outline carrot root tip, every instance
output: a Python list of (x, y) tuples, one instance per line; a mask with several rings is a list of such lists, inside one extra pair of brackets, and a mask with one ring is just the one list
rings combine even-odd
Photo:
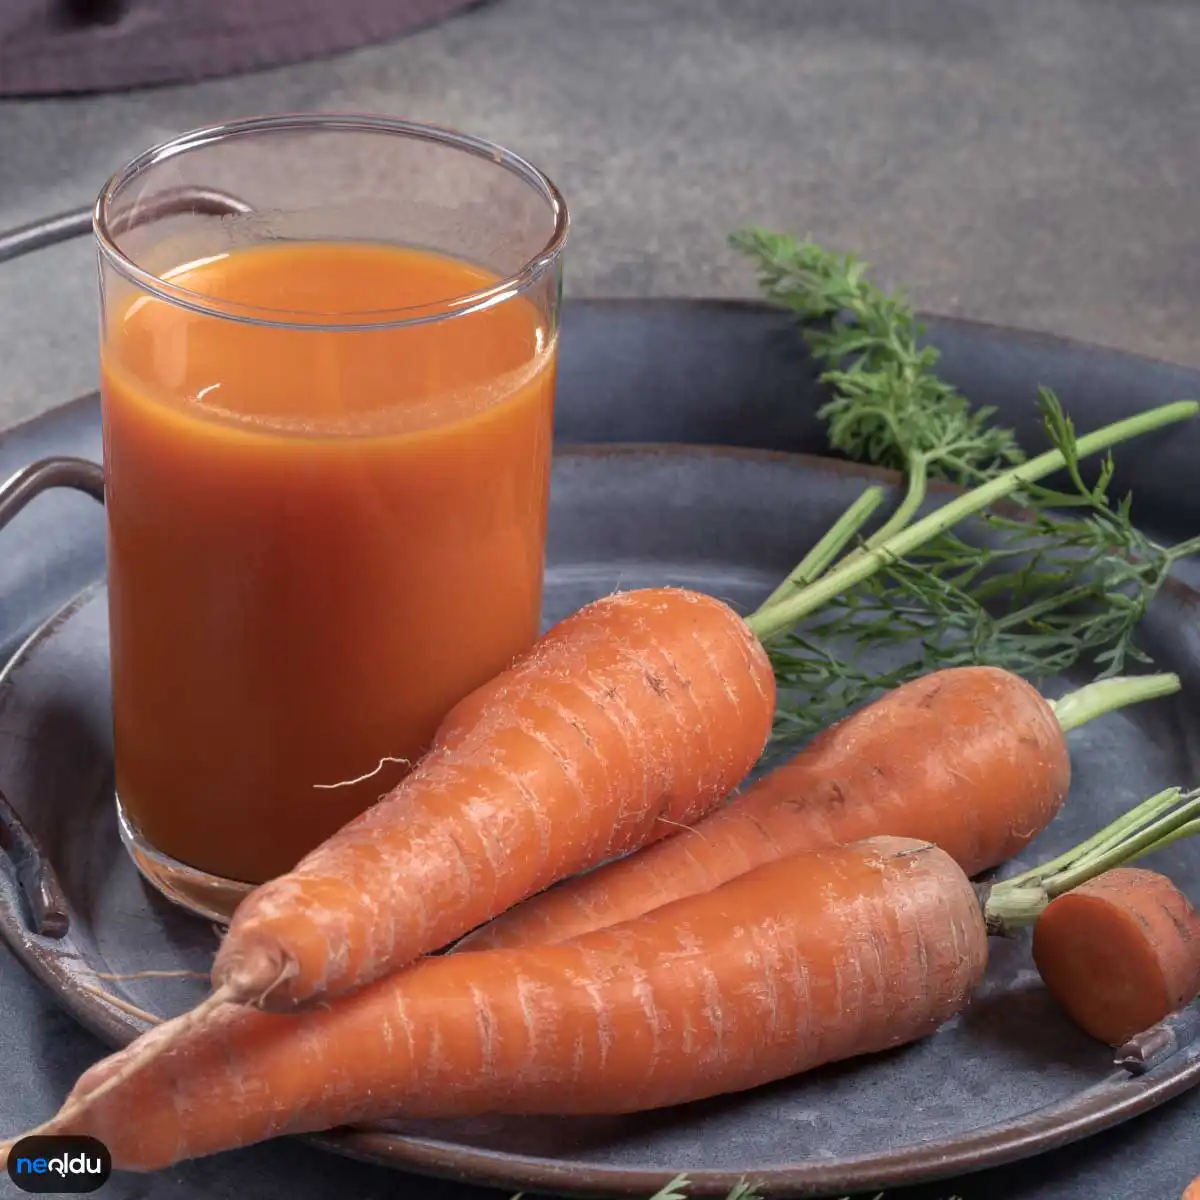
[(268, 999), (275, 991), (295, 978), (298, 973), (298, 963), (280, 948), (253, 945), (242, 950), (228, 963), (219, 961), (214, 967), (212, 981), (215, 989), (225, 994), (232, 1003), (264, 1008)]
[[(120, 1087), (131, 1077), (185, 1039), (192, 1030), (203, 1023), (214, 1009), (232, 1002), (232, 996), (224, 989), (218, 989), (198, 1005), (165, 1026), (159, 1026), (143, 1035), (121, 1053), (127, 1061), (94, 1087), (80, 1094), (73, 1093), (52, 1118), (22, 1136), (49, 1135), (67, 1132), (103, 1098)], [(5, 1155), (20, 1138), (0, 1146)]]

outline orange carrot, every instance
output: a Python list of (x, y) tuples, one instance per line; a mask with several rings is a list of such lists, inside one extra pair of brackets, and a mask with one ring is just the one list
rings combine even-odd
[[(693, 827), (636, 854), (554, 887), (505, 913), (458, 943), (459, 951), (555, 942), (628, 919), (685, 896), (704, 892), (761, 863), (827, 844), (883, 834), (931, 840), (947, 851), (970, 876), (1006, 861), (1027, 845), (1056, 816), (1069, 788), (1070, 764), (1064, 730), (1055, 709), (1027, 682), (1003, 669), (982, 666), (942, 669), (904, 684), (817, 736), (804, 750)], [(1105, 681), (1108, 701), (1137, 694), (1134, 681)], [(1084, 719), (1093, 712), (1080, 691)]]
[(357, 988), (442, 946), (552, 882), (662, 837), (705, 814), (748, 774), (766, 744), (775, 707), (774, 675), (763, 647), (737, 614), (714, 598), (664, 587), (606, 597), (559, 623), (511, 668), (468, 698), (448, 716), (434, 747), (394, 791), (307, 856), (293, 871), (256, 889), (240, 904), (214, 963), (212, 1003), (253, 1003), (280, 1010)]
[[(353, 989), (450, 942), (551, 883), (657, 839), (670, 824), (691, 824), (718, 802), (717, 789), (736, 785), (766, 744), (759, 716), (774, 706), (775, 680), (760, 639), (770, 640), (891, 562), (1018, 489), (1066, 466), (1069, 455), (1062, 446), (1023, 463), (872, 544), (801, 588), (795, 575), (746, 621), (713, 599), (676, 589), (651, 589), (599, 601), (565, 621), (510, 670), (452, 715), (430, 754), (385, 800), (338, 832), (288, 874), (257, 889), (240, 906), (214, 965), (212, 1001), (290, 1007)], [(1074, 442), (1075, 455), (1089, 455), (1153, 427), (1194, 415), (1197, 405), (1175, 405), (1094, 431)]]
[(1054, 895), (1116, 863), (1191, 832), (1200, 797), (1168, 788), (1064, 856), (988, 888), (976, 888), (949, 855), (929, 842), (889, 836), (824, 848), (759, 866), (712, 891), (677, 901), (640, 918), (554, 945), (433, 957), (324, 1004), (281, 1015), (226, 1003), (198, 1018), (202, 1006), (158, 1028), (84, 1074), (58, 1114), (34, 1133), (90, 1134), (107, 1143), (118, 1166), (143, 1170), (277, 1136), (394, 1116), (446, 1117), (501, 1113), (619, 1113), (667, 1106), (752, 1087), (833, 1061), (898, 1045), (928, 1034), (964, 1006), (987, 964), (987, 935), (1034, 923)]
[(1197, 1177), (1187, 1188), (1182, 1196), (1181, 1200), (1200, 1200), (1200, 1177)]
[(1091, 1036), (1116, 1047), (1182, 1007), (1200, 993), (1200, 915), (1169, 878), (1151, 871), (1127, 867), (1108, 871), (1053, 900), (1034, 927), (1033, 958), (1044, 983), (1073, 1021)]
[[(963, 1006), (984, 970), (988, 950), (983, 916), (972, 885), (949, 857), (932, 845), (905, 839), (879, 839), (762, 866), (706, 895), (690, 898), (618, 928), (595, 932), (565, 945), (432, 958), (324, 1005), (282, 1015), (227, 1005), (181, 1033), (169, 1022), (86, 1072), (56, 1118), (37, 1131), (95, 1135), (109, 1147), (117, 1167), (142, 1171), (278, 1136), (401, 1115), (429, 1117), (491, 1113), (617, 1113), (664, 1106), (752, 1087), (829, 1062), (894, 1046), (928, 1035)], [(135, 1069), (107, 1092), (100, 1090), (132, 1063)], [(166, 1053), (136, 1055), (165, 1040)]]

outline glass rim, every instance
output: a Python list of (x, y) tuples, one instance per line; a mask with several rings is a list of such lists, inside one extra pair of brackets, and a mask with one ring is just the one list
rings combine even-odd
[[(95, 201), (92, 216), (93, 234), (102, 257), (128, 281), (163, 300), (201, 314), (239, 322), (286, 329), (353, 331), (411, 326), (462, 316), (488, 308), (525, 292), (560, 258), (567, 238), (569, 218), (564, 197), (552, 180), (520, 155), (486, 139), (439, 126), (370, 114), (338, 113), (285, 113), (246, 118), (192, 129), (142, 151), (108, 178)], [(524, 181), (546, 202), (554, 218), (550, 238), (518, 270), (486, 287), (443, 300), (409, 307), (338, 313), (311, 313), (221, 301), (180, 286), (141, 266), (120, 247), (112, 228), (112, 205), (124, 188), (144, 172), (171, 158), (219, 141), (262, 132), (314, 130), (371, 133), (406, 137), (431, 142), (487, 159)]]

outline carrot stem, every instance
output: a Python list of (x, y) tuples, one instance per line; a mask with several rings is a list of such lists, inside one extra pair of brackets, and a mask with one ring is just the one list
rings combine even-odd
[(1128, 861), (1133, 861), (1146, 855), (1163, 849), (1175, 842), (1195, 835), (1200, 832), (1200, 820), (1190, 820), (1131, 857)]
[(1153, 675), (1111, 678), (1098, 680), (1050, 703), (1063, 731), (1068, 732), (1100, 716), (1129, 705), (1167, 696), (1179, 692), (1182, 684), (1176, 674), (1166, 673)]
[(1073, 849), (1040, 866), (993, 885), (984, 895), (983, 908), (988, 931), (995, 936), (1008, 936), (1018, 928), (1035, 924), (1050, 901), (1095, 877), (1200, 830), (1200, 790), (1185, 793), (1180, 788), (1169, 788), (1149, 798)]
[[(821, 606), (871, 576), (886, 563), (903, 556), (1028, 483), (1039, 480), (1068, 465), (1062, 450), (1054, 449), (1029, 460), (958, 497), (859, 556), (850, 558), (810, 585), (749, 617), (747, 623), (761, 641), (788, 629)], [(1195, 401), (1180, 401), (1144, 412), (1078, 438), (1074, 446), (1077, 457), (1086, 456), (1162, 427), (1194, 417), (1200, 409)]]
[(909, 457), (906, 471), (908, 483), (905, 496), (893, 515), (857, 549), (851, 552), (845, 561), (850, 561), (877, 548), (907, 526), (926, 498), (928, 478), (928, 460), (925, 454), (915, 451)]
[(1116, 823), (1089, 841), (1087, 845), (1078, 847), (1073, 857), (1059, 869), (1064, 870), (1107, 853), (1116, 846), (1155, 823), (1166, 812), (1182, 798), (1182, 792), (1177, 787), (1158, 794), (1162, 802), (1154, 806), (1144, 805), (1138, 806), (1125, 821)]
[(1013, 887), (1029, 883), (1039, 885), (1048, 877), (1071, 866), (1087, 855), (1103, 852), (1110, 845), (1146, 826), (1179, 801), (1182, 793), (1178, 787), (1171, 787), (1157, 793), (1125, 813), (1080, 844), (1051, 860), (1003, 881), (999, 886)]
[(824, 573), (883, 501), (885, 491), (877, 486), (870, 486), (863, 492), (756, 611), (763, 612), (794, 592), (811, 584)]
[(1087, 857), (1073, 867), (1055, 876), (1046, 882), (1046, 889), (1051, 897), (1059, 895), (1104, 872), (1129, 861), (1131, 856), (1140, 856), (1161, 848), (1162, 840), (1200, 817), (1200, 793), (1190, 793), (1190, 800), (1179, 809), (1169, 813), (1129, 838)]

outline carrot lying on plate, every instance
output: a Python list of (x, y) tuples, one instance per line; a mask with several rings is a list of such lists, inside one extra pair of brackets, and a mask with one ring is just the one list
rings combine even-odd
[[(492, 1114), (578, 1114), (640, 1111), (747, 1089), (831, 1062), (924, 1038), (962, 1009), (986, 969), (988, 934), (1032, 923), (1068, 878), (1083, 879), (1101, 860), (1082, 851), (988, 889), (976, 888), (948, 854), (926, 841), (881, 836), (846, 846), (831, 846), (759, 866), (709, 892), (677, 901), (640, 918), (555, 945), (434, 957), (321, 1006), (281, 1015), (228, 1005), (197, 1023), (189, 1013), (150, 1032), (84, 1074), (56, 1117), (35, 1132), (88, 1134), (105, 1141), (118, 1168), (146, 1170), (274, 1137), (397, 1116), (440, 1117)], [(1178, 791), (1146, 803), (1181, 813)], [(1148, 847), (1140, 833), (1102, 859)]]
[(714, 599), (678, 589), (647, 589), (601, 600), (560, 624), (515, 665), (452, 712), (432, 751), (395, 790), (281, 877), (258, 888), (239, 906), (215, 963), (209, 1004), (248, 1003), (285, 1010), (347, 992), (444, 946), (551, 883), (656, 839), (674, 824), (691, 824), (741, 780), (766, 744), (761, 716), (775, 706), (774, 674), (761, 644), (966, 518), (1077, 460), (1156, 427), (1195, 416), (1197, 404), (1168, 405), (1089, 433), (1049, 450), (979, 485), (828, 570), (809, 586), (787, 589), (744, 620)]
[[(965, 518), (1068, 464), (1062, 444), (965, 493), (801, 588), (745, 619), (717, 600), (678, 588), (650, 589), (604, 598), (557, 625), (514, 665), (451, 713), (433, 747), (399, 786), (279, 878), (256, 889), (239, 905), (212, 967), (213, 992), (174, 1029), (182, 1037), (224, 1007), (250, 1005), (286, 1011), (352, 992), (455, 940), (553, 882), (655, 841), (673, 825), (692, 825), (750, 770), (765, 745), (774, 709), (776, 680), (761, 641), (782, 633), (815, 609)], [(1074, 442), (1072, 457), (1093, 453), (1153, 427), (1195, 415), (1196, 405), (1175, 405), (1097, 430)], [(171, 1043), (161, 1039), (145, 1056), (164, 1055)]]
[[(983, 917), (970, 882), (945, 854), (924, 842), (881, 839), (763, 866), (708, 894), (691, 898), (618, 928), (593, 932), (569, 944), (433, 958), (321, 1006), (283, 1015), (228, 1005), (180, 1036), (173, 1022), (156, 1028), (82, 1076), (59, 1117), (37, 1132), (85, 1133), (103, 1140), (121, 1169), (145, 1170), (286, 1134), (365, 1122), (391, 1115), (442, 1116), (488, 1113), (613, 1113), (662, 1106), (750, 1087), (831, 1061), (923, 1037), (960, 1009), (982, 974), (988, 955)], [(172, 1049), (145, 1061), (105, 1094), (103, 1084), (164, 1038)]]
[(1065, 730), (1120, 704), (1167, 694), (1180, 686), (1174, 675), (1103, 680), (1052, 704), (1021, 678), (1003, 669), (982, 666), (944, 669), (905, 683), (817, 736), (803, 751), (696, 824), (634, 854), (552, 888), (507, 911), (456, 944), (457, 951), (549, 943), (624, 921), (686, 896), (707, 891), (760, 864), (826, 844), (885, 834), (931, 840), (949, 853), (969, 876), (1007, 861), (1031, 842), (1057, 814), (1069, 788), (1071, 770)]
[(464, 700), (446, 719), (433, 748), (391, 793), (304, 858), (293, 871), (252, 891), (237, 909), (214, 963), (212, 1003), (229, 1001), (282, 1009), (356, 988), (445, 944), (550, 883), (671, 833), (709, 810), (749, 773), (769, 737), (775, 702), (774, 678), (766, 652), (740, 617), (720, 601), (683, 589), (657, 588), (606, 596), (559, 623), (509, 669)]
[(1106, 872), (1053, 900), (1035, 926), (1032, 949), (1035, 964), (1047, 988), (1079, 1027), (1097, 1039), (1116, 1047), (1186, 1005), (1200, 993), (1200, 914), (1169, 878), (1141, 868), (1125, 867)]

